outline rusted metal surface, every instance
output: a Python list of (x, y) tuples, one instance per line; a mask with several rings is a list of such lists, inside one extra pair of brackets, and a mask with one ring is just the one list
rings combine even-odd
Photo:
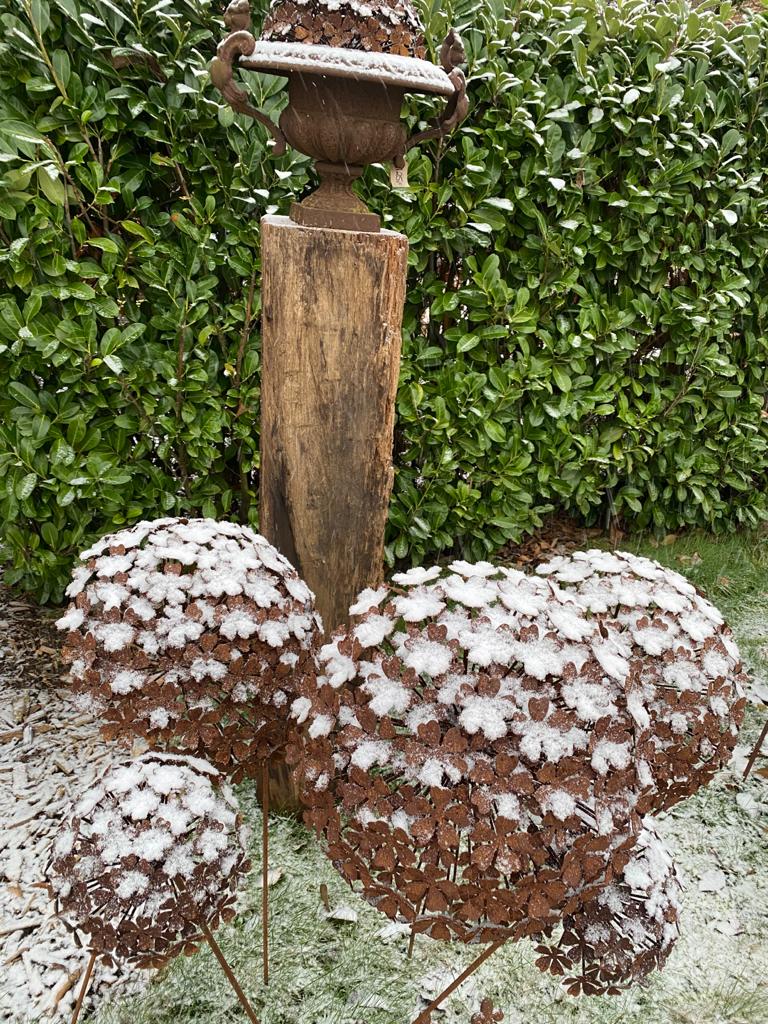
[(233, 0), (226, 11), (224, 19), (230, 33), (217, 49), (217, 54), (210, 66), (211, 81), (236, 113), (245, 114), (258, 121), (266, 127), (275, 141), (274, 156), (280, 156), (286, 151), (286, 141), (279, 127), (249, 102), (247, 93), (235, 84), (233, 76), (233, 69), (239, 59), (251, 53), (255, 45), (255, 40), (249, 30), (251, 26), (250, 10), (247, 0)]
[(622, 879), (609, 885), (577, 913), (564, 916), (559, 941), (538, 946), (538, 967), (564, 977), (564, 984), (571, 995), (616, 994), (627, 985), (640, 981), (653, 971), (664, 966), (678, 936), (681, 885), (671, 856), (647, 821)]
[(506, 939), (502, 938), (492, 943), (459, 975), (440, 993), (429, 1004), (415, 1019), (413, 1024), (432, 1024), (432, 1014), (461, 984), (475, 973), (482, 965), (488, 959), (505, 943)]
[(81, 985), (72, 1018), (72, 1024), (77, 1024), (88, 989), (93, 971), (97, 958), (97, 953), (91, 953)]
[(747, 759), (742, 778), (746, 780), (750, 773), (758, 756), (759, 756), (764, 742), (768, 734), (768, 720), (766, 720), (755, 744)]
[(57, 625), (68, 632), (63, 651), (76, 697), (103, 718), (105, 737), (124, 741), (143, 740), (155, 749), (180, 751), (205, 757), (235, 780), (260, 777), (263, 761), (284, 749), (287, 733), (287, 710), (300, 679), (314, 675), (313, 647), (321, 631), (311, 593), (287, 560), (261, 536), (240, 525), (182, 518), (153, 521), (107, 537), (87, 553), (68, 591), (73, 603)]
[(500, 1024), (504, 1019), (504, 1013), (499, 1009), (495, 1007), (492, 1000), (486, 997), (481, 1000), (479, 1011), (475, 1013), (471, 1019), (471, 1024)]
[(310, 227), (329, 227), (353, 231), (379, 231), (380, 220), (353, 191), (352, 186), (367, 164), (390, 160), (405, 149), (406, 131), (400, 120), (400, 111), (405, 90), (395, 87), (384, 88), (376, 83), (303, 74), (289, 76), (289, 103), (280, 120), (282, 130), (292, 147), (313, 157), (321, 182), (320, 187), (301, 202), (292, 206), (290, 216), (294, 222)]
[(262, 39), (270, 41), (291, 41), (378, 52), (384, 52), (425, 59), (427, 55), (423, 27), (414, 7), (409, 3), (396, 0), (385, 5), (376, 1), (361, 4), (353, 0), (340, 0), (331, 6), (321, 0), (310, 0), (306, 3), (295, 3), (291, 0), (280, 0), (272, 4), (263, 26)]
[[(441, 69), (427, 62), (423, 28), (414, 7), (399, 0), (392, 5), (362, 4), (347, 0), (331, 5), (323, 0), (302, 4), (281, 0), (271, 5), (259, 42), (250, 33), (250, 14), (245, 0), (233, 0), (224, 19), (232, 32), (220, 45), (211, 69), (211, 79), (233, 109), (262, 121), (276, 140), (275, 154), (284, 152), (285, 142), (314, 159), (321, 182), (319, 190), (291, 209), (291, 218), (300, 225), (359, 231), (379, 231), (380, 221), (353, 192), (352, 184), (368, 164), (389, 161), (402, 168), (407, 149), (424, 141), (452, 132), (469, 112), (465, 78), (459, 66), (466, 59), (460, 37), (452, 29), (441, 48)], [(247, 94), (233, 82), (234, 67), (285, 75), (289, 78), (289, 104), (280, 117), (279, 127), (249, 104)], [(399, 115), (406, 92), (440, 92), (450, 98), (445, 112), (431, 128), (408, 139)]]
[[(415, 134), (408, 139), (406, 149), (411, 149), (430, 139), (441, 138), (455, 130), (467, 116), (469, 109), (466, 78), (461, 68), (466, 59), (463, 41), (457, 31), (451, 28), (441, 47), (440, 54), (441, 65), (454, 87), (454, 92), (438, 121), (432, 128)], [(395, 165), (401, 165), (403, 157), (399, 157)]]
[(265, 761), (262, 770), (261, 786), (262, 824), (262, 943), (263, 965), (263, 981), (266, 986), (269, 982), (269, 841), (269, 775), (268, 766)]
[(148, 754), (111, 770), (74, 805), (72, 818), (55, 843), (47, 878), (59, 914), (68, 926), (87, 935), (90, 950), (109, 965), (120, 961), (138, 967), (159, 967), (180, 953), (195, 953), (201, 938), (201, 920), (214, 930), (220, 922), (232, 920), (237, 891), (249, 868), (242, 825), (235, 801), (218, 772), (197, 758), (159, 754)]
[[(307, 808), (304, 820), (327, 840), (329, 856), (341, 874), (384, 914), (434, 938), (487, 943), (509, 938), (563, 936), (541, 956), (541, 969), (569, 970), (572, 991), (612, 991), (662, 964), (676, 935), (675, 871), (644, 816), (671, 806), (706, 783), (731, 754), (743, 715), (742, 668), (732, 636), (717, 612), (679, 575), (632, 555), (589, 552), (555, 559), (532, 576), (482, 563), (400, 573), (388, 587), (360, 595), (349, 629), (338, 631), (320, 654), (320, 671), (292, 707), (305, 738), (290, 748)], [(639, 901), (644, 890), (656, 909), (647, 921)], [(661, 875), (644, 870), (649, 856)]]
[(252, 1024), (260, 1024), (236, 977), (219, 946), (205, 920), (201, 919), (201, 929), (221, 968)]

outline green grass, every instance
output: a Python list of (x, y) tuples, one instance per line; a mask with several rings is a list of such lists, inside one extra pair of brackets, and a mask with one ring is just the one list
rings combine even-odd
[[(735, 765), (724, 770), (710, 785), (660, 820), (660, 829), (674, 851), (687, 882), (680, 939), (664, 971), (620, 996), (574, 999), (535, 967), (531, 943), (504, 946), (434, 1017), (435, 1024), (467, 1024), (482, 996), (490, 996), (505, 1013), (505, 1024), (768, 1024), (768, 782), (756, 772), (743, 784), (738, 769), (765, 719), (765, 709), (754, 700), (748, 710)], [(282, 877), (271, 889), (271, 982), (268, 990), (261, 984), (259, 854), (260, 815), (250, 790), (241, 786), (241, 800), (254, 828), (254, 868), (237, 922), (219, 933), (220, 941), (263, 1024), (408, 1024), (424, 1004), (425, 978), (443, 986), (469, 963), (478, 951), (421, 938), (410, 961), (406, 956), (407, 938), (381, 939), (387, 920), (354, 895), (338, 877), (314, 838), (293, 820), (274, 819), (271, 826), (271, 867), (282, 869)], [(660, 544), (644, 539), (624, 541), (622, 547), (647, 555), (685, 574), (720, 607), (733, 627), (758, 689), (768, 686), (768, 543), (763, 534), (717, 537), (691, 534)], [(181, 958), (159, 974), (142, 995), (102, 1007), (91, 1024), (222, 1024), (247, 1020), (209, 951), (203, 950), (191, 958)], [(359, 917), (354, 924), (327, 920), (318, 891), (322, 882), (327, 883), (332, 906), (352, 906)], [(715, 866), (727, 873), (728, 885), (719, 893), (699, 893), (698, 877)], [(760, 807), (752, 817), (735, 800), (740, 792), (749, 792)]]

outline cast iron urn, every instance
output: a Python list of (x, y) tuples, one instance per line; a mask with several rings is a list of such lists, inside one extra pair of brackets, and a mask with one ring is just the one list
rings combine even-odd
[[(223, 40), (211, 65), (211, 80), (235, 111), (249, 115), (264, 124), (275, 139), (274, 155), (283, 154), (287, 144), (313, 158), (321, 183), (317, 190), (291, 209), (290, 218), (300, 225), (362, 231), (379, 231), (380, 221), (353, 192), (352, 184), (368, 164), (391, 161), (396, 168), (404, 168), (406, 151), (418, 143), (450, 133), (467, 115), (466, 79), (460, 68), (465, 56), (460, 36), (452, 29), (441, 46), (440, 67), (427, 60), (422, 24), (408, 0), (392, 0), (391, 5), (377, 0), (272, 0), (260, 40), (251, 35), (248, 0), (232, 0), (224, 16), (230, 34)], [(232, 77), (235, 67), (288, 77), (289, 102), (277, 124), (254, 107)], [(404, 95), (414, 92), (434, 93), (448, 98), (446, 109), (432, 127), (409, 138), (400, 117)]]

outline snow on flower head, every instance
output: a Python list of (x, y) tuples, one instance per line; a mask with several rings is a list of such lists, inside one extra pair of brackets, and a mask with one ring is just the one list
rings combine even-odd
[(644, 979), (650, 972), (663, 967), (678, 936), (681, 885), (672, 857), (656, 833), (652, 820), (646, 818), (625, 866), (616, 879), (605, 886), (579, 915), (565, 915), (559, 941), (539, 948), (543, 956), (538, 962), (541, 968), (568, 975), (568, 991), (574, 994), (616, 991)]
[[(338, 630), (318, 654), (318, 677), (304, 681), (291, 712), (303, 729), (290, 748), (310, 820), (327, 837), (332, 857), (382, 912), (437, 938), (475, 939), (550, 932), (566, 910), (575, 919), (603, 894), (624, 911), (627, 885), (648, 881), (645, 910), (668, 915), (647, 933), (651, 949), (674, 932), (669, 876), (652, 840), (642, 839), (636, 860), (627, 859), (638, 839), (637, 814), (668, 807), (702, 784), (729, 755), (743, 710), (740, 663), (729, 632), (711, 607), (683, 580), (654, 563), (618, 552), (591, 551), (554, 558), (530, 577), (518, 570), (456, 560), (448, 566), (398, 572), (391, 585), (364, 592), (352, 606), (350, 627)], [(600, 915), (612, 913), (607, 903), (589, 926), (589, 939), (599, 946), (611, 925)], [(639, 936), (646, 923), (630, 910), (626, 926)], [(632, 961), (632, 972), (642, 973), (656, 954), (649, 954), (648, 964)]]
[[(690, 793), (710, 777), (713, 767), (728, 760), (744, 709), (743, 690), (745, 679), (736, 645), (718, 610), (679, 574), (648, 559), (623, 552), (586, 551), (556, 558), (537, 570), (558, 585), (569, 610), (582, 607), (592, 624), (599, 623), (600, 629), (584, 636), (584, 643), (604, 674), (602, 685), (613, 709), (621, 690), (611, 697), (612, 682), (625, 690), (624, 700), (636, 729), (650, 729), (655, 755), (650, 766), (667, 806), (681, 798), (686, 784)], [(595, 679), (586, 684), (570, 683), (571, 703), (593, 719), (596, 706)], [(663, 722), (677, 736), (694, 745), (687, 769), (671, 755), (672, 742), (656, 732), (654, 724)], [(705, 700), (713, 675), (723, 683), (722, 703)], [(667, 696), (671, 688), (690, 695), (678, 708)], [(694, 729), (701, 730), (702, 715), (706, 720), (706, 735), (693, 736)], [(548, 615), (555, 626), (564, 624), (557, 613)], [(581, 578), (577, 567), (589, 566), (590, 572)], [(603, 759), (598, 757), (594, 763), (603, 766)]]
[(350, 608), (350, 615), (356, 615), (363, 614), (372, 608), (377, 607), (386, 596), (387, 592), (386, 587), (381, 587), (377, 589), (366, 588), (359, 594), (356, 601)]
[(429, 568), (419, 567), (415, 567), (405, 572), (394, 574), (392, 578), (393, 582), (399, 585), (406, 586), (417, 586), (434, 580), (441, 575), (441, 570), (439, 566), (434, 566)]
[[(279, 709), (297, 694), (298, 682), (307, 674), (314, 676), (313, 653), (322, 628), (313, 606), (314, 597), (287, 560), (262, 537), (242, 525), (205, 519), (167, 518), (142, 523), (104, 538), (81, 556), (85, 564), (75, 569), (70, 595), (74, 601), (57, 625), (68, 633), (63, 656), (73, 665), (72, 686), (79, 695), (99, 696), (101, 713), (116, 735), (148, 737), (152, 743), (184, 750), (210, 750), (218, 760), (224, 751), (237, 778), (254, 773), (263, 759), (286, 741), (287, 718)], [(189, 724), (202, 708), (208, 713), (204, 730)]]
[[(107, 959), (119, 950), (119, 957), (141, 966), (153, 965), (178, 953), (199, 931), (199, 915), (210, 922), (220, 916), (230, 918), (237, 889), (247, 870), (245, 838), (234, 797), (215, 768), (198, 758), (149, 752), (134, 760), (112, 768), (78, 800), (73, 819), (56, 845), (47, 883), (67, 923), (91, 935), (92, 947)], [(149, 928), (155, 931), (154, 943), (147, 948), (141, 937)], [(178, 903), (178, 892), (183, 889), (191, 903)], [(175, 905), (177, 909), (172, 920), (163, 909)]]
[(475, 563), (471, 563), (461, 560), (454, 560), (448, 567), (451, 572), (461, 575), (467, 578), (478, 577), (482, 578), (496, 576), (500, 573), (499, 567), (491, 563), (484, 561)]

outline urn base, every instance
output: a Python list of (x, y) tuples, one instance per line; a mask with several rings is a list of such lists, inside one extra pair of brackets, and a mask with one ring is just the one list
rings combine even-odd
[(330, 228), (341, 230), (371, 232), (380, 232), (380, 218), (369, 210), (352, 189), (352, 183), (363, 171), (362, 167), (317, 162), (315, 166), (322, 180), (319, 188), (300, 203), (293, 203), (290, 212), (290, 218), (293, 222), (306, 227)]

